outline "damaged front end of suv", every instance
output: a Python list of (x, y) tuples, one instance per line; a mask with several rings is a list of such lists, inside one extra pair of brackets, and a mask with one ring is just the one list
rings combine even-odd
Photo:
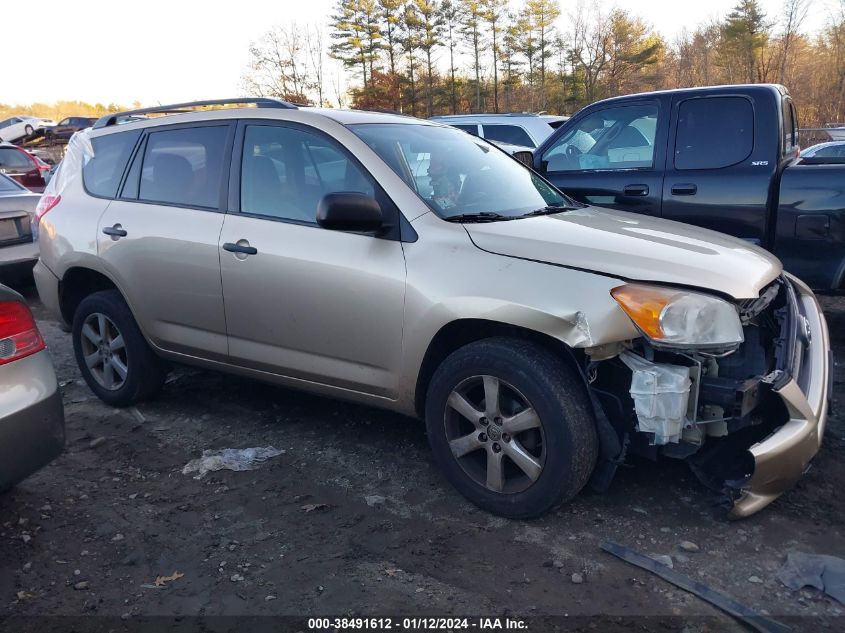
[(802, 282), (785, 273), (766, 286), (755, 299), (736, 301), (697, 291), (634, 283), (619, 286), (610, 293), (640, 331), (643, 337), (621, 344), (586, 349), (586, 376), (598, 408), (603, 460), (593, 478), (594, 487), (607, 487), (616, 465), (630, 453), (656, 458), (658, 454), (685, 460), (701, 481), (716, 492), (732, 518), (746, 517), (765, 507), (799, 479), (820, 447), (830, 393), (830, 356), (827, 327), (816, 297)]

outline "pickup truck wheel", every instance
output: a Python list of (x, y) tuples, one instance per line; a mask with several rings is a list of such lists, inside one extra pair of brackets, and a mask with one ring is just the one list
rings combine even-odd
[(79, 368), (87, 384), (96, 395), (107, 404), (118, 407), (128, 406), (158, 393), (163, 386), (166, 375), (165, 364), (152, 351), (143, 336), (129, 308), (117, 290), (107, 290), (91, 294), (82, 301), (75, 312), (72, 329), (74, 351)]
[(582, 379), (570, 365), (539, 345), (517, 339), (493, 338), (467, 345), (450, 355), (436, 371), (429, 386), (426, 403), (426, 421), (428, 436), (435, 458), (448, 480), (470, 501), (493, 513), (513, 518), (534, 517), (575, 496), (587, 482), (596, 462), (598, 443), (591, 405)]

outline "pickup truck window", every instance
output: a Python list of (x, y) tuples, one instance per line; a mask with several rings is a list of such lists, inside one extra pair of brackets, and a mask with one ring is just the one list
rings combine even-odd
[(783, 155), (788, 156), (794, 153), (799, 144), (797, 123), (793, 101), (789, 98), (785, 98), (782, 103), (783, 115), (783, 133), (784, 137), (783, 148)]
[(754, 113), (750, 101), (742, 97), (732, 97), (695, 98), (684, 101), (679, 105), (674, 160), (675, 168), (679, 170), (710, 169), (722, 168), (737, 164), (750, 156), (754, 146)]
[(653, 168), (655, 139), (658, 122), (658, 109), (656, 105), (610, 107), (590, 114), (571, 130), (565, 134), (544, 153), (542, 159), (548, 172)]

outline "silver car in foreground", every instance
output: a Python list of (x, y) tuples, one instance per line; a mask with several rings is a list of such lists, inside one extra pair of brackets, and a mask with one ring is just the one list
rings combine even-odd
[(64, 445), (64, 418), (62, 400), (51, 359), (29, 309), (21, 295), (0, 284), (0, 491), (6, 490), (50, 462), (62, 452)]
[[(34, 271), (42, 302), (71, 327), (76, 360), (89, 387), (105, 402), (123, 407), (160, 391), (170, 361), (217, 369), (424, 418), (435, 458), (454, 487), (481, 507), (511, 517), (535, 516), (578, 493), (589, 482), (597, 489), (607, 488), (617, 467), (630, 454), (683, 459), (723, 497), (733, 516), (745, 516), (762, 508), (798, 480), (820, 447), (827, 414), (830, 365), (828, 330), (814, 294), (786, 272), (774, 256), (739, 239), (682, 224), (574, 203), (535, 173), (486, 141), (434, 122), (384, 114), (311, 108), (256, 98), (257, 107), (208, 110), (138, 119), (134, 113), (109, 115), (74, 138), (36, 213), (42, 255)], [(162, 113), (232, 101), (225, 100), (163, 107)]]

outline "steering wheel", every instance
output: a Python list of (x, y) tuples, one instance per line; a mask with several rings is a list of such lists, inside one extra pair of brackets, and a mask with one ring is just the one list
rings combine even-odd
[(568, 158), (573, 159), (578, 159), (576, 158), (584, 153), (575, 145), (569, 144), (566, 148), (566, 154)]

